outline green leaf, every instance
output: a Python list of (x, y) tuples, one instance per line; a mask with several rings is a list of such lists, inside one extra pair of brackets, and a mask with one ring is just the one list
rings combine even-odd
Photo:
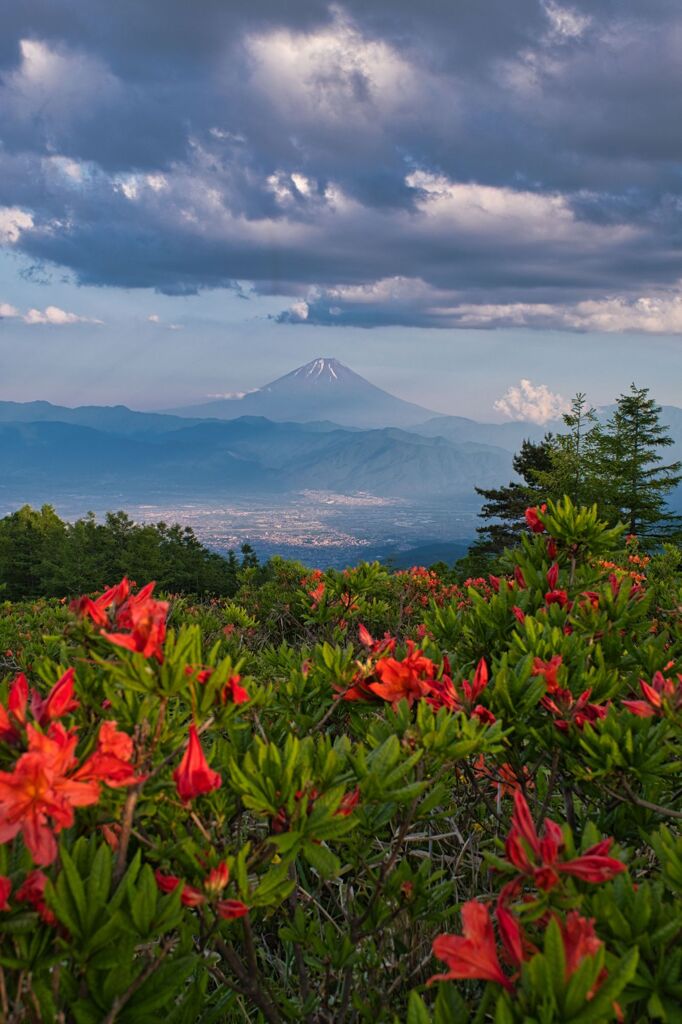
[(306, 860), (318, 873), (322, 879), (327, 880), (339, 875), (341, 868), (341, 863), (338, 857), (330, 850), (324, 846), (311, 843), (307, 843), (302, 850), (303, 855)]
[(418, 992), (412, 991), (409, 996), (407, 1018), (407, 1024), (431, 1024), (431, 1017), (426, 1006)]

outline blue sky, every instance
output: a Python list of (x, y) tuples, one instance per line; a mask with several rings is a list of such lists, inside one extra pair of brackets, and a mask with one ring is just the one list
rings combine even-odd
[(573, 4), (544, 0), (408, 3), (404, 0), (218, 2), (61, 0), (27, 0), (8, 12), (0, 46), (0, 398), (163, 408), (257, 386), (318, 355), (335, 356), (383, 387), (429, 408), (483, 419), (555, 413), (576, 390), (586, 390), (595, 405), (609, 402), (634, 379), (666, 404), (682, 404), (682, 198), (680, 194), (682, 95), (682, 7), (673, 0), (581, 0)]

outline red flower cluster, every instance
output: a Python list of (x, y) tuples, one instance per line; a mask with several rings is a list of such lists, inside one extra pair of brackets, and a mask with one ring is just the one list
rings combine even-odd
[(555, 717), (555, 727), (561, 731), (567, 732), (573, 723), (581, 731), (586, 723), (591, 723), (603, 719), (608, 711), (608, 706), (590, 703), (591, 689), (584, 690), (578, 698), (574, 697), (570, 690), (557, 687), (551, 691), (551, 696), (546, 695), (540, 700), (541, 705)]
[(541, 705), (556, 718), (555, 724), (558, 729), (565, 732), (574, 724), (581, 730), (585, 725), (604, 718), (608, 711), (608, 706), (590, 703), (591, 688), (584, 691), (576, 699), (569, 689), (560, 687), (558, 680), (558, 672), (563, 662), (562, 655), (554, 655), (548, 662), (536, 657), (533, 662), (533, 675), (544, 677), (547, 687), (547, 693), (540, 701)]
[[(238, 673), (230, 677), (220, 691), (220, 699), (223, 704), (232, 703), (237, 705), (249, 702), (250, 698), (248, 693), (245, 688), (241, 685), (241, 677)], [(192, 665), (185, 666), (185, 675), (195, 678), (199, 684), (204, 684), (213, 676), (214, 669), (203, 667), (198, 668)]]
[(438, 665), (410, 640), (406, 642), (408, 652), (402, 660), (392, 656), (396, 645), (395, 639), (388, 636), (376, 642), (362, 624), (359, 630), (360, 642), (368, 648), (372, 656), (367, 664), (361, 667), (352, 686), (341, 695), (345, 701), (370, 700), (377, 697), (391, 704), (395, 708), (403, 698), (411, 708), (416, 701), (423, 699), (437, 709), (446, 707), (453, 711), (463, 711), (487, 723), (493, 723), (495, 719), (491, 712), (477, 701), (488, 682), (488, 668), (483, 658), (478, 664), (472, 684), (466, 678), (460, 683), (461, 693), (450, 678), (448, 660), (444, 659), (443, 672), (439, 674)]
[(29, 691), (28, 682), (23, 672), (15, 678), (10, 686), (6, 708), (0, 703), (0, 740), (14, 744), (20, 742), (28, 721), (27, 713), (29, 709), (36, 724), (44, 729), (51, 722), (79, 707), (79, 703), (73, 698), (74, 682), (74, 670), (70, 667), (52, 688), (47, 697), (43, 699), (34, 691)]
[[(172, 875), (165, 875), (158, 868), (155, 872), (155, 879), (160, 890), (167, 894), (173, 892), (178, 886), (182, 885), (181, 898), (181, 903), (188, 908), (200, 906), (213, 899), (221, 893), (227, 885), (230, 877), (227, 863), (223, 862), (216, 868), (211, 869), (205, 878), (201, 889), (184, 882), (180, 877)], [(241, 901), (233, 899), (221, 899), (216, 901), (214, 905), (217, 913), (223, 919), (230, 920), (245, 916), (248, 912), (248, 907)]]
[(117, 731), (115, 722), (107, 721), (101, 725), (96, 751), (78, 768), (75, 753), (77, 738), (75, 731), (67, 732), (60, 722), (51, 722), (47, 733), (41, 733), (29, 723), (26, 728), (29, 749), (20, 756), (11, 772), (0, 772), (0, 843), (8, 842), (20, 833), (35, 862), (42, 865), (50, 864), (57, 855), (56, 834), (74, 822), (74, 807), (96, 804), (100, 794), (100, 783), (115, 787), (135, 784), (138, 780), (129, 762), (132, 752), (132, 742), (128, 736)]
[[(667, 708), (673, 713), (682, 713), (682, 673), (677, 673), (677, 681), (663, 675), (663, 672), (659, 671), (653, 675), (651, 685), (641, 678), (640, 686), (644, 700), (624, 700), (623, 705), (634, 714), (640, 717), (646, 717), (663, 716)], [(672, 667), (670, 663), (666, 668)]]
[(614, 841), (609, 838), (596, 844), (579, 857), (566, 861), (559, 859), (564, 847), (563, 831), (555, 822), (545, 818), (543, 838), (539, 836), (532, 819), (527, 802), (520, 790), (514, 793), (514, 810), (511, 829), (505, 843), (506, 856), (510, 863), (518, 870), (519, 874), (504, 890), (505, 900), (517, 892), (524, 877), (529, 879), (540, 889), (549, 890), (559, 883), (562, 874), (571, 876), (585, 882), (596, 884), (608, 881), (627, 868), (622, 862), (607, 855)]
[[(473, 900), (464, 903), (462, 911), (463, 936), (441, 935), (434, 940), (432, 948), (435, 956), (446, 963), (448, 971), (433, 976), (428, 983), (443, 980), (476, 979), (497, 983), (511, 993), (519, 973), (509, 976), (502, 969), (489, 907)], [(565, 970), (565, 981), (569, 980), (587, 957), (593, 957), (604, 944), (595, 933), (593, 919), (585, 919), (575, 909), (567, 914), (565, 920), (555, 917), (559, 924), (564, 948)], [(516, 970), (536, 952), (537, 948), (527, 940), (517, 919), (504, 906), (497, 906), (496, 917), (503, 959)], [(588, 999), (593, 997), (594, 991), (588, 994)], [(606, 976), (605, 971), (599, 982)]]
[(166, 633), (167, 602), (157, 600), (151, 597), (156, 583), (149, 583), (136, 594), (132, 594), (129, 581), (125, 578), (117, 585), (109, 589), (94, 600), (86, 596), (72, 603), (71, 608), (83, 618), (89, 618), (110, 642), (147, 657), (154, 657), (161, 663), (163, 659), (163, 645)]

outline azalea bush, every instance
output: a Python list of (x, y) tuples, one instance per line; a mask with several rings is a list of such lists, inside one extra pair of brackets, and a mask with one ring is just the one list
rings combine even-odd
[(233, 600), (199, 601), (121, 582), (75, 601), (3, 606), (0, 620), (0, 972), (0, 1018), (9, 1022), (286, 1022), (573, 1022), (682, 1020), (682, 784), (682, 581), (671, 550), (649, 560), (623, 532), (566, 500), (527, 510), (527, 535), (506, 555), (501, 575), (455, 584), (424, 568), (394, 574), (376, 564), (319, 574), (277, 559), (268, 571), (246, 569)]

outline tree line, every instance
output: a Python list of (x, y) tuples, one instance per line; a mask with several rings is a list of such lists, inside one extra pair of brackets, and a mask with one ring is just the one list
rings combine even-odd
[(240, 571), (258, 566), (258, 559), (249, 544), (242, 545), (240, 558), (231, 550), (225, 557), (203, 546), (191, 528), (178, 525), (136, 523), (123, 511), (108, 513), (104, 522), (98, 522), (92, 512), (72, 523), (64, 522), (50, 504), (36, 510), (27, 505), (0, 520), (0, 599), (20, 600), (46, 596), (70, 596), (100, 590), (125, 575), (137, 581), (156, 580), (162, 591), (232, 596), (238, 588)]

